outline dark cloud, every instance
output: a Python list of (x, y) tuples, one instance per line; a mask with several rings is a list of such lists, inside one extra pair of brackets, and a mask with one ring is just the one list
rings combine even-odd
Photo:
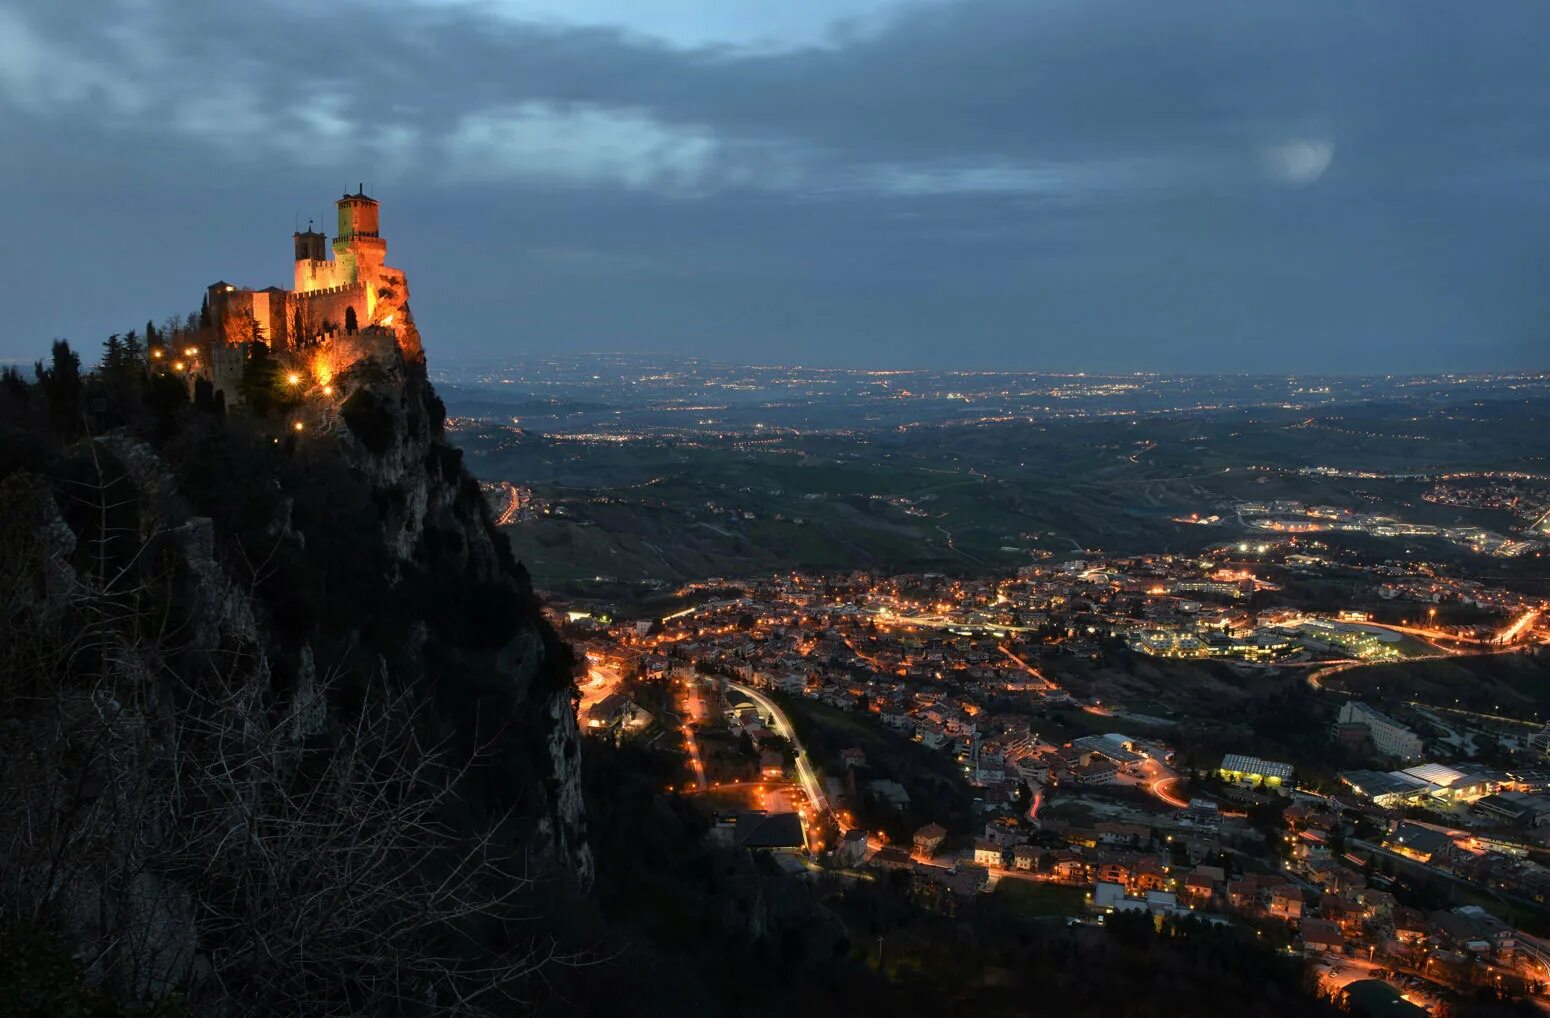
[(1438, 0), (1353, 5), (1327, 0), (1262, 5), (1198, 0), (948, 0), (904, 6), (815, 44), (747, 48), (649, 36), (627, 13), (590, 12), (597, 25), (526, 21), (493, 8), (438, 3), (40, 2), (0, 4), (0, 230), (7, 327), (0, 355), (28, 355), (55, 333), (87, 338), (186, 307), (217, 276), (263, 285), (288, 278), (288, 230), (358, 180), (380, 193), (393, 261), (408, 269), (430, 347), (444, 356), (571, 348), (682, 351), (730, 359), (1081, 368), (1403, 371), (1545, 365), (1550, 302), (1543, 252), (1550, 213), (1550, 65), (1541, 52), (1550, 9), (1532, 0), (1465, 8)]

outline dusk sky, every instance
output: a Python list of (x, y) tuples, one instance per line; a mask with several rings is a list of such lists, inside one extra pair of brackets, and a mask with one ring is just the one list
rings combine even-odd
[(1079, 370), (1416, 372), (1550, 366), (1550, 5), (1541, 0), (1284, 0), (921, 0), (491, 0), (483, 2), (312, 0), (0, 0), (0, 359), (33, 359), (58, 335), (95, 350), (105, 334), (196, 308), (205, 284), (290, 285), (290, 232), (360, 181), (380, 201), (390, 263), (406, 270), (431, 363), (521, 353), (635, 350), (758, 363)]

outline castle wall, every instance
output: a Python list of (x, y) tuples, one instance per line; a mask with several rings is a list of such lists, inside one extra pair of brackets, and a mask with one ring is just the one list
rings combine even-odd
[(397, 340), (391, 328), (369, 327), (349, 336), (339, 332), (311, 353), (309, 366), (312, 376), (321, 384), (329, 384), (339, 374), (354, 364), (364, 360), (373, 360), (383, 365), (391, 364)]
[(297, 340), (303, 345), (311, 338), (322, 332), (325, 321), (332, 324), (341, 335), (346, 325), (346, 310), (351, 307), (355, 309), (358, 325), (363, 327), (369, 323), (367, 286), (363, 283), (348, 285), (302, 293), (294, 292), (289, 295), (290, 317), (294, 319), (299, 309), (304, 335)]
[(296, 261), (293, 290), (298, 292), (330, 289), (339, 286), (347, 285), (351, 282), (346, 273), (341, 272), (340, 263), (330, 260), (315, 259)]
[(214, 390), (224, 392), (227, 406), (239, 405), (242, 401), (240, 384), (246, 359), (245, 348), (237, 346), (224, 347), (216, 345), (211, 351), (211, 379)]

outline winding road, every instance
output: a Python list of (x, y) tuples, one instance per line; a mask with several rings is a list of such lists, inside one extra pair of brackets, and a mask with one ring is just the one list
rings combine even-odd
[(819, 814), (829, 811), (828, 805), (817, 776), (810, 763), (808, 756), (787, 716), (781, 708), (761, 692), (740, 683), (728, 681), (728, 687), (748, 697), (762, 710), (767, 711), (772, 720), (771, 726), (777, 734), (791, 742), (796, 754), (796, 768), (799, 781), (808, 800)]

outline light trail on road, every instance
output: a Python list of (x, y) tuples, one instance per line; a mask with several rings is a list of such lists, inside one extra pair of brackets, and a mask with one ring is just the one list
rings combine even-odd
[(1534, 625), (1541, 613), (1541, 609), (1530, 609), (1525, 612), (1498, 635), (1496, 642), (1503, 644), (1509, 644), (1515, 642), (1524, 631)]
[(1167, 790), (1168, 786), (1180, 780), (1176, 775), (1156, 780), (1150, 786), (1150, 791), (1158, 798), (1171, 805), (1181, 809), (1188, 809), (1189, 803)]
[(799, 780), (808, 799), (818, 813), (822, 813), (828, 810), (826, 799), (819, 784), (817, 777), (808, 760), (807, 754), (786, 715), (772, 700), (750, 687), (729, 681), (727, 687), (747, 696), (759, 706), (770, 713), (776, 734), (789, 740), (796, 752), (796, 767)]
[(505, 526), (513, 522), (520, 508), (520, 496), (517, 488), (509, 482), (502, 482), (502, 486), (506, 489), (508, 496), (508, 502), (495, 522), (495, 526)]
[(1042, 682), (1047, 690), (1055, 690), (1059, 688), (1050, 680), (1036, 668), (1014, 653), (1006, 645), (998, 645), (998, 649), (1008, 658), (1019, 666), (1031, 676)]

